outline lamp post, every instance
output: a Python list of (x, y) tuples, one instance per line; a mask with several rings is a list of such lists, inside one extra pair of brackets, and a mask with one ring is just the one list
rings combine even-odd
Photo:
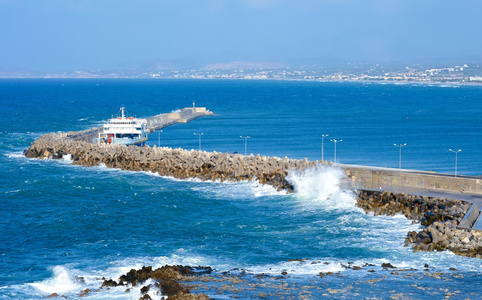
[(449, 151), (455, 153), (455, 177), (457, 177), (457, 154), (463, 150), (459, 149), (455, 151), (451, 149), (449, 149)]
[(323, 134), (322, 137), (321, 153), (321, 159), (323, 163), (324, 160), (324, 137), (328, 137), (328, 134)]
[(162, 131), (163, 130), (159, 130), (158, 133), (158, 147), (160, 147), (160, 134)]
[(198, 135), (199, 137), (199, 151), (201, 151), (201, 136), (205, 133), (194, 133), (194, 135)]
[(393, 144), (394, 146), (399, 147), (399, 172), (401, 169), (401, 151), (402, 147), (406, 146), (406, 143), (402, 144)]
[(331, 140), (334, 144), (334, 164), (338, 163), (337, 162), (336, 151), (336, 146), (338, 142), (342, 142), (343, 141), (342, 139), (338, 140), (334, 139), (330, 139), (330, 142)]
[(247, 153), (247, 139), (251, 138), (249, 137), (251, 136), (240, 136), (240, 138), (244, 138), (245, 140), (245, 149), (244, 154), (246, 157)]

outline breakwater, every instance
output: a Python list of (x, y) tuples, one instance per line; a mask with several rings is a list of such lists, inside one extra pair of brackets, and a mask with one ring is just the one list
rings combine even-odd
[[(268, 184), (279, 190), (293, 191), (293, 186), (286, 179), (289, 173), (295, 170), (302, 171), (320, 164), (331, 165), (327, 162), (302, 160), (254, 155), (247, 156), (235, 154), (178, 149), (150, 147), (130, 147), (112, 144), (94, 144), (68, 138), (68, 133), (53, 133), (40, 136), (24, 153), (26, 157), (43, 159), (48, 158), (59, 159), (69, 155), (73, 164), (85, 166), (95, 166), (103, 164), (107, 167), (135, 171), (147, 171), (181, 179), (194, 178), (217, 181), (241, 181), (257, 179), (261, 184)], [(405, 243), (416, 251), (449, 250), (460, 255), (482, 257), (482, 232), (460, 228), (460, 224), (467, 220), (466, 215), (471, 216), (471, 204), (466, 201), (383, 192), (361, 190), (356, 204), (368, 213), (392, 215), (401, 214), (412, 220), (419, 222), (425, 228), (420, 232), (409, 232)], [(346, 180), (354, 181), (353, 172), (345, 167)]]
[(285, 158), (234, 154), (179, 149), (150, 147), (127, 147), (123, 145), (107, 144), (95, 144), (69, 139), (67, 133), (53, 133), (40, 136), (25, 152), (25, 156), (32, 158), (49, 158), (58, 159), (69, 154), (74, 164), (85, 166), (95, 166), (101, 164), (111, 168), (118, 168), (123, 170), (142, 171), (149, 171), (164, 176), (171, 176), (179, 179), (196, 178), (203, 180), (236, 181), (257, 179), (261, 184), (269, 184), (279, 190), (293, 191), (293, 186), (286, 180), (289, 170), (301, 170), (315, 166), (318, 162)]

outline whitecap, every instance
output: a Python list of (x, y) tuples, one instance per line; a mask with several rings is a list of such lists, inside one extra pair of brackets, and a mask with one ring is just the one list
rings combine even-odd
[(321, 207), (325, 209), (352, 210), (360, 211), (360, 209), (355, 206), (356, 202), (353, 192), (344, 190), (341, 189), (341, 181), (343, 177), (343, 173), (341, 169), (331, 167), (319, 166), (302, 171), (293, 171), (285, 178), (294, 185), (295, 197), (308, 208), (312, 208)]
[(73, 162), (72, 157), (72, 155), (70, 154), (66, 154), (62, 156), (62, 160), (66, 162), (71, 163)]
[(270, 185), (261, 184), (255, 179), (254, 179), (250, 181), (230, 182), (232, 181), (218, 182), (206, 182), (206, 184), (202, 184), (192, 187), (191, 189), (205, 194), (209, 197), (220, 199), (224, 199), (245, 200), (276, 196), (285, 196), (287, 191), (278, 191)]
[(20, 152), (15, 152), (5, 153), (4, 155), (9, 158), (25, 158), (25, 155), (24, 157), (23, 152), (19, 151)]
[(30, 286), (41, 292), (46, 294), (71, 292), (80, 289), (81, 287), (80, 285), (71, 274), (70, 270), (63, 266), (55, 266), (53, 269), (53, 276), (45, 280), (39, 282), (31, 283)]

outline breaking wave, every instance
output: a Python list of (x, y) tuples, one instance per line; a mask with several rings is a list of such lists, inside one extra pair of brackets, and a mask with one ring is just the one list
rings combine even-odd
[(65, 293), (74, 291), (79, 290), (81, 286), (65, 267), (61, 266), (55, 266), (53, 269), (53, 276), (43, 281), (32, 283), (30, 285), (40, 292), (45, 294), (58, 293)]
[(359, 210), (355, 205), (356, 201), (353, 192), (343, 190), (341, 187), (341, 181), (343, 177), (343, 172), (339, 169), (331, 167), (319, 166), (302, 171), (295, 171), (290, 173), (287, 179), (294, 187), (296, 197), (304, 203), (322, 207), (326, 209), (354, 209)]

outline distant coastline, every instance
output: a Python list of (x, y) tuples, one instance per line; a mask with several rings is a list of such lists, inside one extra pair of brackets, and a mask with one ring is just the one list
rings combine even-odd
[(386, 80), (360, 80), (340, 79), (336, 80), (320, 79), (281, 78), (194, 78), (184, 77), (180, 78), (168, 77), (159, 77), (155, 78), (147, 77), (124, 77), (116, 76), (118, 77), (98, 76), (87, 77), (51, 76), (0, 76), (0, 80), (17, 79), (71, 79), (75, 80), (96, 79), (132, 79), (136, 80), (140, 79), (145, 80), (171, 80), (175, 81), (180, 80), (197, 80), (201, 81), (204, 80), (209, 81), (213, 80), (240, 81), (292, 81), (309, 82), (332, 83), (353, 83), (376, 84), (384, 85), (382, 84), (407, 85), (411, 84), (420, 85), (436, 85), (440, 86), (443, 85), (456, 87), (459, 86), (482, 86), (482, 82), (452, 81), (448, 82), (442, 81), (408, 81)]
[(450, 66), (436, 67), (416, 65), (400, 67), (362, 64), (347, 65), (342, 67), (306, 66), (292, 67), (264, 64), (230, 65), (224, 68), (220, 65), (212, 65), (198, 69), (144, 69), (128, 70), (59, 72), (55, 73), (20, 71), (0, 72), (0, 79), (154, 79), (227, 80), (274, 80), (297, 81), (332, 82), (353, 82), (391, 84), (425, 84), (448, 85), (482, 85), (482, 67), (475, 63), (473, 65), (461, 64)]

